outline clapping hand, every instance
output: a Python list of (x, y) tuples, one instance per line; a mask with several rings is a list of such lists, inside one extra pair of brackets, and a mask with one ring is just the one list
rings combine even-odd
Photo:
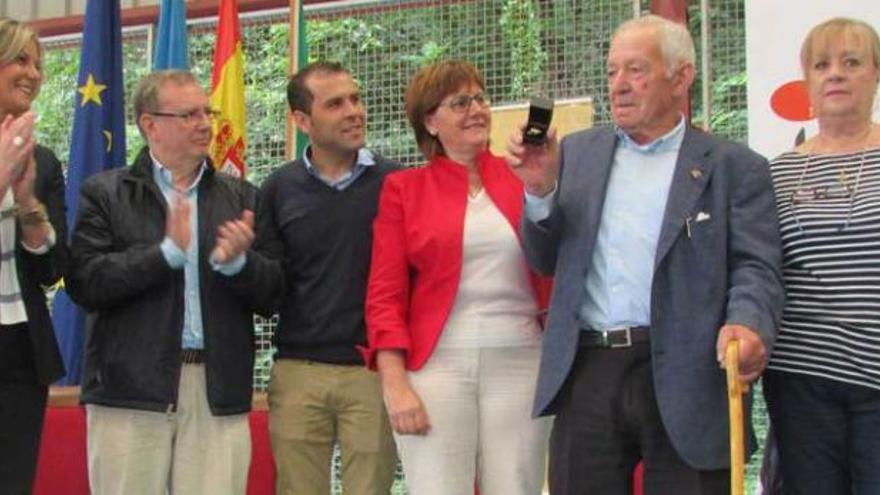
[(211, 255), (211, 259), (215, 262), (221, 264), (225, 264), (234, 260), (235, 258), (248, 250), (254, 241), (254, 215), (252, 211), (248, 210), (244, 210), (238, 219), (227, 221), (218, 227), (217, 238), (215, 247)]
[(0, 189), (5, 190), (9, 185), (19, 181), (32, 159), (35, 144), (33, 132), (36, 118), (32, 112), (27, 112), (18, 117), (6, 115), (0, 124)]

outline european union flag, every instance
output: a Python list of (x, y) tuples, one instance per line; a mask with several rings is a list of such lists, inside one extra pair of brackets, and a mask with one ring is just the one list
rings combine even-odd
[[(79, 188), (86, 178), (98, 172), (125, 165), (126, 155), (122, 63), (121, 14), (119, 0), (89, 0), (86, 7), (78, 84), (75, 95), (75, 109), (66, 189), (67, 221), (72, 231), (79, 205)], [(72, 302), (62, 287), (56, 294), (53, 304), (53, 322), (68, 374), (58, 383), (66, 385), (74, 385), (80, 382), (85, 322), (84, 312)]]
[(155, 52), (153, 63), (153, 70), (174, 69), (189, 70), (186, 22), (186, 8), (184, 0), (162, 0), (156, 37)]

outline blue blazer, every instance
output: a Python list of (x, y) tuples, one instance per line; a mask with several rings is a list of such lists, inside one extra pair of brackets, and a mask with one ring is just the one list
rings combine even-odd
[[(699, 470), (720, 469), (729, 466), (728, 421), (725, 375), (716, 362), (715, 343), (720, 327), (726, 323), (743, 324), (758, 331), (769, 352), (774, 343), (784, 298), (781, 270), (781, 247), (772, 185), (767, 161), (746, 147), (688, 128), (679, 152), (655, 256), (651, 298), (651, 347), (654, 382), (661, 419), (682, 459)], [(574, 362), (580, 328), (577, 314), (584, 297), (584, 277), (588, 276), (617, 139), (611, 128), (598, 128), (571, 134), (561, 142), (559, 183), (550, 217), (536, 224), (523, 217), (522, 230), (527, 261), (539, 272), (555, 276), (534, 407), (536, 416), (555, 413), (557, 398)], [(748, 437), (754, 439), (747, 419)]]

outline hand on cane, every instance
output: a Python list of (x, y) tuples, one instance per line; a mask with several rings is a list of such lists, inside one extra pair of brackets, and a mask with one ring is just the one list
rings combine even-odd
[(728, 344), (731, 340), (737, 340), (739, 344), (738, 363), (740, 380), (746, 387), (760, 376), (767, 364), (768, 357), (766, 348), (761, 338), (757, 332), (743, 325), (733, 324), (726, 324), (720, 329), (716, 344), (716, 356), (722, 370), (726, 368), (725, 355)]

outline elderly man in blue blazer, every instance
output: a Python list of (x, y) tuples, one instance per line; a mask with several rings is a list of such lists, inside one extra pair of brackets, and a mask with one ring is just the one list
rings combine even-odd
[(780, 242), (768, 163), (746, 147), (711, 136), (689, 127), (680, 111), (694, 77), (694, 46), (686, 28), (653, 15), (625, 22), (613, 36), (606, 66), (614, 126), (575, 133), (557, 145), (553, 131), (544, 146), (525, 145), (517, 134), (510, 139), (508, 161), (526, 187), (526, 209), (522, 229), (528, 261), (539, 271), (556, 276), (534, 409), (537, 415), (557, 414), (550, 444), (550, 486), (552, 494), (630, 494), (632, 469), (644, 460), (646, 493), (685, 495), (727, 493), (730, 473), (725, 377), (720, 365), (726, 343), (734, 338), (740, 342), (739, 364), (742, 381), (751, 382), (761, 374), (774, 341), (783, 301)]

